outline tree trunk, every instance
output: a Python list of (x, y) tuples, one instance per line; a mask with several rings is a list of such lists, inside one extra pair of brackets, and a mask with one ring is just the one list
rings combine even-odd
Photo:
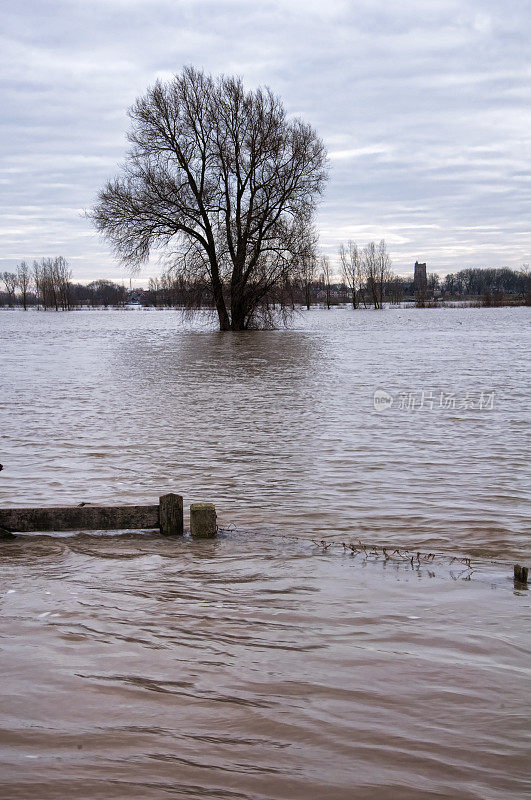
[(246, 320), (247, 315), (244, 308), (244, 304), (242, 300), (237, 300), (232, 303), (231, 314), (231, 319), (230, 330), (235, 331), (242, 331), (247, 329)]
[(212, 288), (219, 321), (220, 331), (226, 331), (231, 330), (231, 322), (227, 310), (222, 285), (217, 268), (217, 264), (214, 265), (212, 271)]
[(311, 306), (311, 296), (310, 291), (311, 291), (309, 283), (306, 283), (305, 288), (305, 298), (307, 310), (310, 310)]
[(216, 304), (220, 329), (220, 331), (228, 331), (232, 329), (230, 320), (224, 302), (221, 307), (217, 302)]

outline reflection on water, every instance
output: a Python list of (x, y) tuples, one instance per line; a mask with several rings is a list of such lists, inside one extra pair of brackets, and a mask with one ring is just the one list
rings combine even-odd
[[(280, 528), (311, 536), (336, 532), (413, 547), (458, 549), (481, 556), (522, 557), (529, 553), (525, 533), (527, 507), (525, 418), (528, 401), (526, 377), (526, 309), (387, 310), (383, 312), (339, 310), (315, 311), (295, 317), (293, 330), (222, 335), (197, 322), (184, 324), (176, 312), (83, 312), (68, 314), (0, 313), (3, 350), (2, 420), (2, 502), (12, 504), (95, 502), (151, 502), (164, 491), (179, 491), (188, 500), (215, 500), (226, 522), (257, 529)], [(458, 404), (481, 392), (494, 394), (493, 408), (437, 408), (438, 397), (453, 394)], [(380, 415), (373, 407), (374, 390), (385, 390), (395, 398), (394, 406)], [(399, 399), (425, 391), (425, 406), (416, 410), (401, 409)]]
[[(87, 799), (229, 798), (235, 800), (422, 800), (432, 798), (507, 800), (527, 796), (529, 652), (529, 592), (512, 584), (511, 561), (530, 557), (526, 526), (526, 410), (524, 309), (400, 310), (379, 313), (343, 310), (302, 314), (288, 331), (223, 335), (170, 312), (0, 313), (1, 363), (0, 501), (6, 505), (151, 502), (165, 491), (179, 491), (186, 501), (215, 500), (222, 526), (238, 528), (213, 542), (164, 540), (157, 535), (26, 537), (2, 544), (2, 626), (1, 797)], [(325, 552), (309, 540), (324, 536), (440, 552), (435, 563), (388, 562), (351, 556), (337, 544)], [(399, 398), (420, 391), (439, 393), (495, 392), (493, 408), (434, 408), (401, 409)], [(377, 414), (372, 403), (376, 388), (393, 396), (393, 406)], [(452, 563), (449, 553), (475, 554), (473, 573)]]

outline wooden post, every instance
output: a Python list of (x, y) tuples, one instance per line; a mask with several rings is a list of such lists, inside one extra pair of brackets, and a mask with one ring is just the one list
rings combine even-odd
[(169, 493), (159, 498), (159, 527), (162, 535), (183, 535), (183, 499), (180, 495)]
[(195, 503), (190, 506), (190, 532), (192, 537), (197, 537), (206, 538), (213, 537), (217, 534), (216, 513), (214, 504), (208, 503)]
[(515, 563), (514, 568), (514, 581), (523, 584), (528, 584), (528, 568)]

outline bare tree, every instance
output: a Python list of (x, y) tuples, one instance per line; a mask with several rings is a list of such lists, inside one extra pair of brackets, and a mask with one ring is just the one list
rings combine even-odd
[(303, 261), (301, 268), (301, 281), (306, 308), (310, 311), (312, 296), (312, 286), (315, 280), (316, 270), (316, 261), (314, 257), (309, 257)]
[(86, 287), (91, 307), (102, 306), (106, 307), (124, 305), (126, 298), (126, 291), (124, 286), (105, 279), (100, 279), (90, 282)]
[(379, 293), (379, 275), (377, 251), (376, 246), (374, 242), (369, 242), (362, 252), (362, 273), (364, 277), (367, 292), (376, 310), (381, 307)]
[(391, 277), (391, 259), (386, 246), (385, 240), (383, 238), (379, 243), (376, 250), (376, 259), (378, 278), (379, 307), (383, 308), (385, 286)]
[(5, 286), (6, 292), (8, 296), (8, 301), (9, 307), (14, 307), (15, 303), (15, 296), (17, 285), (17, 274), (12, 272), (4, 271), (1, 276), (3, 282)]
[(34, 259), (33, 264), (33, 281), (35, 289), (37, 304), (44, 306), (43, 279), (42, 268), (38, 261)]
[(106, 184), (91, 215), (97, 228), (109, 239), (119, 257), (134, 267), (145, 261), (154, 248), (171, 246), (177, 275), (208, 280), (222, 330), (240, 330), (259, 326), (270, 313), (272, 298), (283, 304), (281, 288), (300, 262), (299, 256), (310, 233), (316, 198), (324, 187), (326, 154), (323, 144), (309, 125), (298, 119), (288, 119), (280, 100), (267, 88), (248, 92), (240, 79), (229, 77), (214, 78), (189, 66), (167, 83), (157, 82), (129, 111), (133, 126), (128, 138), (133, 145), (121, 177)]
[(318, 241), (318, 236), (313, 229), (307, 236), (301, 236), (302, 248), (301, 246), (299, 269), (299, 283), (301, 287), (304, 298), (304, 303), (309, 311), (311, 307), (312, 291), (317, 269), (317, 254), (316, 250)]
[(362, 280), (361, 261), (361, 254), (356, 243), (349, 239), (346, 247), (342, 242), (340, 245), (339, 252), (342, 269), (343, 279), (349, 289), (353, 308), (356, 309), (359, 305), (359, 298)]
[(327, 309), (330, 309), (331, 303), (331, 270), (330, 261), (329, 257), (322, 255), (320, 261), (321, 278), (326, 294), (326, 299)]
[(62, 310), (68, 310), (70, 307), (70, 284), (72, 273), (69, 267), (68, 263), (64, 257), (60, 256), (54, 259), (52, 267), (52, 279), (54, 287), (54, 296), (57, 310), (57, 301), (60, 303)]
[(60, 307), (64, 310), (70, 309), (70, 282), (72, 273), (65, 258), (60, 256), (55, 258), (42, 258), (39, 262), (33, 261), (33, 280), (38, 303), (42, 305), (45, 310), (49, 307), (53, 307), (57, 312)]
[(386, 245), (385, 240), (382, 239), (377, 246), (375, 242), (369, 242), (362, 252), (361, 263), (361, 271), (364, 278), (366, 290), (373, 304), (375, 309), (382, 309), (384, 300), (385, 287), (392, 278), (392, 274), (390, 269), (391, 261)]
[(523, 263), (520, 271), (519, 272), (519, 277), (521, 277), (524, 288), (523, 293), (525, 299), (525, 303), (527, 306), (531, 305), (531, 274), (530, 267), (529, 263)]
[(152, 295), (153, 299), (153, 304), (156, 306), (158, 303), (158, 296), (161, 291), (161, 279), (157, 278), (150, 277), (148, 283), (148, 288)]
[(404, 299), (404, 283), (406, 283), (405, 279), (395, 275), (392, 275), (388, 281), (386, 287), (390, 302), (394, 304), (398, 304)]
[(54, 259), (50, 258), (42, 258), (39, 266), (40, 270), (39, 280), (40, 284), (43, 303), (45, 311), (49, 307), (54, 307), (57, 312), (59, 309), (59, 302), (57, 286), (54, 276)]
[(31, 275), (29, 267), (25, 261), (22, 261), (17, 268), (17, 284), (20, 289), (22, 302), (24, 310), (27, 311), (27, 301), (28, 293), (31, 283)]

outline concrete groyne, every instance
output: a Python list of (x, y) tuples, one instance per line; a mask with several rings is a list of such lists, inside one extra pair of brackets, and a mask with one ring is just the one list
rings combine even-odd
[[(170, 493), (159, 497), (159, 504), (146, 505), (98, 506), (84, 503), (73, 507), (10, 508), (0, 508), (0, 531), (4, 531), (4, 537), (16, 533), (63, 531), (118, 530), (159, 529), (162, 535), (171, 536), (181, 536), (184, 532), (183, 509), (183, 499), (181, 495)], [(191, 505), (191, 534), (202, 537), (207, 537), (216, 535), (216, 512), (213, 504), (204, 503)], [(195, 511), (198, 505), (201, 510), (199, 514)]]

